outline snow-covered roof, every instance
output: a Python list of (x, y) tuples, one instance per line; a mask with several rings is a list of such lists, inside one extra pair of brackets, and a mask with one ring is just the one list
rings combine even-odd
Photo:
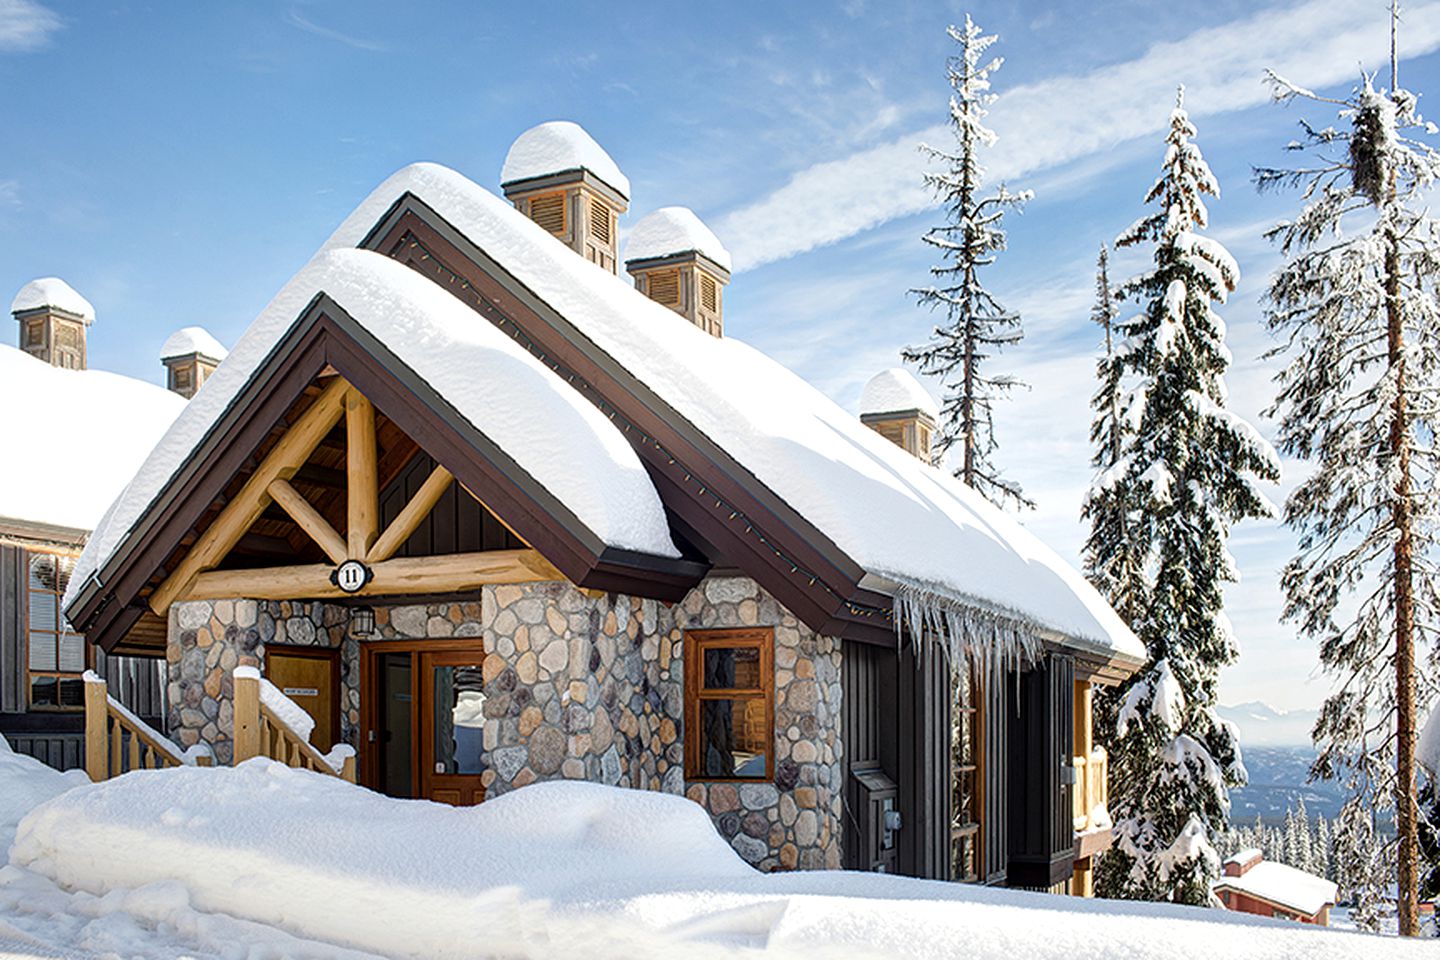
[(683, 253), (699, 252), (729, 272), (732, 268), (730, 254), (715, 235), (691, 209), (681, 206), (670, 206), (657, 209), (639, 220), (631, 230), (626, 243), (624, 260), (629, 261), (656, 259)]
[(156, 385), (105, 371), (60, 369), (11, 346), (0, 344), (0, 408), (10, 413), (0, 420), (0, 448), (11, 452), (0, 480), (0, 518), (90, 531), (153, 446), (185, 406), (185, 399)]
[(860, 415), (898, 413), (918, 409), (938, 421), (940, 412), (935, 400), (913, 374), (903, 368), (896, 367), (885, 370), (871, 378), (861, 391)]
[(538, 125), (524, 132), (515, 140), (507, 154), (501, 172), (501, 184), (582, 169), (587, 170), (628, 199), (630, 195), (630, 183), (610, 156), (583, 127), (571, 121), (550, 121)]
[(197, 354), (216, 361), (223, 361), (229, 353), (216, 338), (203, 328), (198, 326), (187, 326), (171, 334), (163, 344), (160, 354), (161, 361), (173, 358)]
[(1315, 915), (1326, 906), (1336, 903), (1337, 887), (1333, 882), (1287, 865), (1272, 861), (1261, 861), (1239, 876), (1222, 876), (1211, 885), (1214, 890), (1227, 888), (1258, 897), (1272, 903), (1291, 908), (1307, 916)]
[(1145, 657), (1145, 648), (1081, 574), (1015, 520), (943, 471), (924, 465), (870, 429), (787, 368), (736, 338), (715, 338), (693, 326), (674, 323), (674, 313), (635, 290), (631, 284), (575, 255), (508, 203), (450, 169), (432, 164), (416, 164), (398, 171), (367, 198), (326, 243), (329, 249), (355, 247), (398, 198), (409, 192), (430, 206), (595, 344), (694, 425), (869, 572), (878, 589), (923, 585), (932, 595), (1067, 638), (1071, 647), (1138, 663)]
[(1432, 776), (1440, 778), (1440, 707), (1433, 709), (1421, 731), (1417, 745), (1417, 760)]
[(33, 280), (23, 286), (12, 301), (11, 314), (47, 307), (56, 308), (83, 319), (87, 325), (94, 322), (95, 316), (93, 305), (65, 281), (57, 277), (46, 277)]
[(94, 570), (103, 565), (149, 505), (192, 454), (317, 293), (325, 293), (573, 513), (603, 544), (655, 555), (678, 558), (660, 499), (641, 462), (620, 431), (594, 406), (492, 324), (476, 322), (475, 315), (457, 299), (421, 275), (380, 254), (352, 249), (324, 250), (296, 274), (249, 327), (228, 357), (163, 437), (90, 540), (72, 579), (67, 604)]

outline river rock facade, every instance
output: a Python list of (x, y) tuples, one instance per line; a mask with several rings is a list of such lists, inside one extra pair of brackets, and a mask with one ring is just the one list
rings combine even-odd
[[(478, 602), (376, 606), (376, 640), (478, 637), (483, 645), (483, 781), (489, 798), (536, 781), (567, 778), (682, 794), (708, 809), (719, 831), (742, 857), (763, 870), (839, 868), (841, 823), (840, 642), (808, 630), (751, 579), (741, 577), (709, 577), (676, 606), (612, 593), (594, 597), (562, 582), (485, 586)], [(177, 602), (169, 612), (169, 732), (184, 747), (202, 741), (211, 745), (220, 763), (231, 762), (233, 720), (231, 672), (237, 665), (262, 665), (267, 644), (341, 647), (341, 737), (358, 748), (360, 719), (359, 659), (362, 641), (348, 636), (349, 609), (335, 604), (229, 600)], [(769, 782), (687, 782), (684, 773), (684, 638), (687, 630), (726, 627), (774, 628), (775, 777)]]

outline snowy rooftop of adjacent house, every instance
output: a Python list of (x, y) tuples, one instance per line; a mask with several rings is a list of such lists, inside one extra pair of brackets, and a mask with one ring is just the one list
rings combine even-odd
[(692, 210), (682, 206), (670, 206), (658, 209), (639, 220), (631, 230), (626, 243), (624, 259), (628, 261), (656, 259), (682, 253), (699, 252), (729, 272), (732, 268), (730, 254), (715, 235)]
[(67, 603), (93, 571), (103, 565), (143, 512), (195, 450), (269, 354), (319, 292), (327, 294), (564, 505), (605, 544), (661, 556), (678, 557), (660, 500), (637, 456), (618, 429), (596, 408), (490, 323), (477, 323), (474, 313), (434, 283), (393, 260), (369, 251), (337, 249), (323, 251), (295, 275), (246, 331), (229, 356), (160, 441), (91, 538), (73, 576)]
[(407, 190), (428, 204), (605, 352), (727, 452), (883, 584), (922, 585), (934, 594), (1068, 638), (1074, 647), (1139, 661), (1145, 657), (1143, 645), (1085, 579), (1024, 527), (943, 471), (926, 466), (874, 432), (788, 369), (738, 339), (713, 337), (688, 324), (675, 324), (673, 312), (636, 291), (631, 284), (575, 255), (509, 204), (452, 170), (433, 164), (415, 164), (396, 173), (365, 200), (327, 242), (328, 249), (354, 247)]
[(862, 391), (860, 405), (860, 415), (904, 412), (917, 409), (938, 421), (940, 414), (939, 407), (933, 398), (913, 374), (903, 368), (896, 367), (885, 370), (871, 378), (865, 385)]
[(11, 314), (46, 307), (57, 308), (82, 319), (88, 324), (94, 322), (95, 314), (92, 304), (71, 287), (66, 281), (57, 277), (46, 277), (33, 280), (23, 286), (12, 301)]
[[(1211, 885), (1215, 889), (1228, 888), (1255, 896), (1276, 904), (1289, 907), (1308, 916), (1316, 914), (1327, 905), (1336, 903), (1337, 886), (1330, 881), (1284, 864), (1272, 861), (1263, 861), (1251, 867), (1241, 876), (1222, 876)], [(1259, 851), (1243, 851), (1252, 854)]]
[(582, 126), (570, 121), (550, 121), (536, 126), (521, 134), (512, 145), (505, 159), (501, 174), (502, 184), (580, 169), (587, 170), (628, 199), (630, 195), (630, 183), (610, 156)]
[(0, 518), (84, 530), (93, 529), (149, 451), (185, 406), (185, 399), (154, 384), (100, 370), (59, 369), (9, 345), (0, 345), (0, 410), (28, 412), (0, 418), (0, 449), (11, 451), (0, 487)]
[(160, 354), (160, 360), (197, 354), (218, 361), (223, 361), (229, 353), (216, 338), (203, 328), (198, 326), (187, 326), (171, 334), (163, 344)]
[(1417, 745), (1417, 760), (1432, 776), (1440, 778), (1440, 706), (1436, 706), (1431, 712), (1421, 731)]

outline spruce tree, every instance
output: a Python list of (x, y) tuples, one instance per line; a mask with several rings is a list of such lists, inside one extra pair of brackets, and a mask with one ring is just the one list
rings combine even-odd
[(1102, 895), (1204, 904), (1220, 865), (1211, 838), (1227, 828), (1230, 788), (1246, 778), (1235, 729), (1214, 713), (1219, 669), (1236, 658), (1236, 644), (1223, 611), (1223, 585), (1237, 576), (1226, 546), (1230, 526), (1241, 519), (1271, 515), (1271, 509), (1254, 480), (1278, 480), (1278, 459), (1255, 429), (1227, 410), (1224, 375), (1229, 364), (1223, 325), (1212, 304), (1224, 301), (1238, 280), (1238, 266), (1221, 244), (1198, 233), (1208, 225), (1204, 195), (1218, 195), (1218, 185), (1192, 139), (1196, 132), (1183, 107), (1183, 87), (1171, 117), (1161, 174), (1144, 199), (1157, 207), (1119, 237), (1118, 245), (1152, 245), (1154, 267), (1120, 287), (1123, 299), (1138, 305), (1140, 313), (1118, 325), (1126, 339), (1119, 354), (1125, 374), (1134, 381), (1129, 411), (1134, 427), (1124, 447), (1123, 483), (1135, 499), (1131, 528), (1144, 546), (1150, 579), (1145, 606), (1131, 622), (1150, 655), (1145, 667), (1119, 689), (1113, 730), (1103, 732), (1111, 744), (1111, 794), (1117, 842), (1099, 866)]
[(992, 191), (984, 192), (984, 171), (979, 161), (979, 149), (995, 144), (996, 135), (983, 124), (989, 106), (997, 98), (990, 90), (990, 77), (1003, 64), (1003, 58), (986, 59), (986, 51), (999, 37), (983, 34), (967, 15), (963, 29), (950, 25), (947, 35), (961, 47), (958, 55), (949, 58), (950, 120), (956, 142), (953, 151), (922, 145), (921, 149), (944, 168), (925, 175), (925, 182), (938, 196), (948, 217), (945, 223), (930, 230), (922, 239), (939, 253), (940, 262), (930, 269), (931, 285), (911, 290), (921, 305), (945, 315), (924, 346), (907, 348), (901, 353), (906, 361), (918, 363), (922, 373), (940, 377), (943, 389), (941, 421), (934, 445), (938, 459), (958, 445), (961, 461), (954, 474), (993, 504), (1033, 507), (1016, 483), (1004, 477), (994, 461), (997, 445), (993, 417), (993, 401), (1022, 384), (1012, 376), (989, 374), (987, 364), (1000, 350), (1022, 339), (1021, 319), (984, 288), (978, 274), (1005, 248), (1004, 213), (1020, 207), (1032, 194), (1028, 191), (1012, 193), (1002, 184)]
[[(1372, 809), (1394, 808), (1398, 835), (1395, 854), (1401, 934), (1418, 933), (1415, 716), (1433, 694), (1433, 674), (1416, 676), (1417, 650), (1435, 649), (1437, 617), (1437, 431), (1440, 427), (1440, 325), (1437, 321), (1436, 279), (1440, 264), (1440, 230), (1426, 212), (1427, 194), (1440, 172), (1440, 155), (1416, 136), (1436, 130), (1416, 113), (1417, 97), (1398, 85), (1392, 13), (1391, 88), (1377, 90), (1368, 74), (1345, 100), (1323, 97), (1270, 73), (1277, 101), (1306, 100), (1339, 109), (1339, 126), (1314, 127), (1302, 121), (1303, 139), (1290, 148), (1310, 155), (1302, 169), (1259, 169), (1259, 187), (1300, 187), (1304, 205), (1298, 216), (1269, 231), (1288, 259), (1269, 286), (1267, 318), (1286, 360), (1272, 414), (1279, 415), (1279, 445), (1288, 453), (1311, 460), (1316, 468), (1285, 503), (1285, 521), (1299, 533), (1299, 553), (1283, 568), (1284, 615), (1318, 643), (1321, 665), (1336, 681), (1312, 733), (1320, 750), (1311, 775), (1345, 780), (1350, 794), (1335, 843), (1350, 843)], [(1378, 890), (1356, 894), (1371, 903)]]

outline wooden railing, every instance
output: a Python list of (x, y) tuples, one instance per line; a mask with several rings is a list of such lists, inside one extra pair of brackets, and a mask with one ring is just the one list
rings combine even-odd
[[(233, 674), (234, 705), (234, 763), (238, 764), (260, 755), (292, 766), (342, 778), (354, 784), (356, 777), (354, 750), (342, 751), (338, 768), (332, 759), (322, 754), (265, 701), (268, 696), (262, 696), (262, 686), (267, 683), (254, 668), (239, 667)], [(271, 686), (268, 697), (285, 699), (283, 694)]]
[(1103, 747), (1096, 747), (1088, 757), (1074, 756), (1072, 760), (1076, 773), (1075, 782), (1072, 790), (1074, 826), (1075, 832), (1081, 833), (1107, 826), (1105, 822), (1097, 820), (1091, 816), (1097, 810), (1108, 806), (1108, 756)]
[(92, 781), (99, 782), (132, 770), (157, 769), (185, 766), (210, 766), (212, 758), (203, 750), (182, 751), (175, 743), (156, 731), (109, 695), (106, 681), (90, 670), (83, 675), (85, 712), (85, 770)]

